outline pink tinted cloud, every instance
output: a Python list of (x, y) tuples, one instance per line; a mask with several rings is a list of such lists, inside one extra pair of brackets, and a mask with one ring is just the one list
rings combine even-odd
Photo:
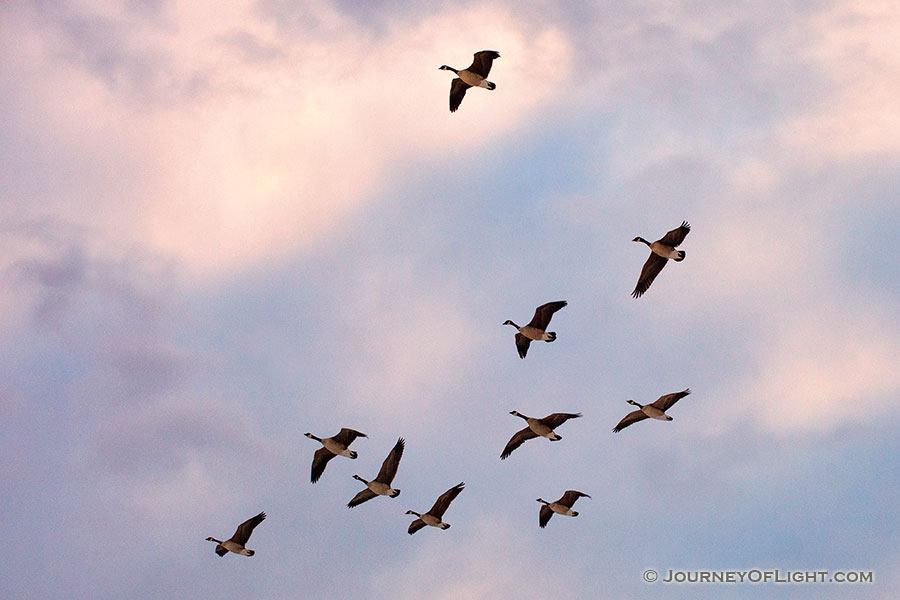
[(851, 159), (880, 154), (897, 155), (900, 151), (900, 114), (897, 110), (897, 99), (900, 95), (900, 47), (897, 43), (896, 36), (900, 23), (900, 13), (891, 2), (871, 1), (836, 3), (815, 15), (811, 21), (803, 25), (805, 31), (797, 53), (800, 58), (825, 75), (830, 84), (828, 91), (808, 98), (809, 111), (784, 125), (780, 133), (784, 144), (790, 152), (805, 151), (817, 156)]
[[(400, 22), (379, 38), (322, 4), (314, 5), (318, 26), (288, 35), (250, 9), (209, 2), (173, 3), (151, 19), (139, 19), (113, 6), (84, 8), (83, 22), (102, 24), (104, 36), (89, 35), (89, 26), (71, 27), (72, 14), (61, 15), (56, 29), (30, 14), (17, 14), (19, 61), (14, 65), (23, 91), (34, 100), (18, 117), (57, 154), (52, 164), (76, 174), (72, 185), (29, 210), (39, 215), (47, 212), (139, 242), (177, 258), (199, 272), (219, 272), (313, 248), (342, 229), (345, 218), (405, 175), (410, 162), (443, 155), (446, 147), (473, 148), (502, 135), (520, 123), (529, 107), (546, 99), (569, 74), (563, 66), (571, 49), (561, 31), (525, 22), (503, 8), (452, 7), (418, 22)], [(494, 67), (502, 93), (473, 95), (459, 114), (451, 116), (446, 108), (450, 77), (436, 69), (443, 62), (466, 66), (483, 44), (500, 49), (505, 58)], [(457, 36), (459, 23), (487, 23), (477, 35)], [(465, 125), (474, 119), (491, 123), (478, 136), (470, 136)]]

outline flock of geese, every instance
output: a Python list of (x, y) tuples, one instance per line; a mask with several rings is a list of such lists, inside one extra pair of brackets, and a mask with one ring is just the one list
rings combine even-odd
[[(650, 254), (643, 267), (631, 296), (638, 298), (646, 292), (670, 259), (678, 263), (685, 259), (685, 252), (677, 249), (690, 231), (690, 225), (686, 221), (653, 243), (639, 236), (631, 241), (645, 243), (650, 249)], [(462, 71), (444, 64), (438, 69), (451, 71), (458, 76), (451, 81), (449, 104), (451, 113), (458, 109), (468, 89), (474, 86), (494, 91), (496, 84), (487, 80), (493, 61), (501, 56), (496, 51), (485, 50), (475, 53), (472, 65)], [(405, 448), (405, 441), (401, 436), (388, 454), (375, 478), (367, 481), (355, 473), (352, 477), (366, 485), (347, 504), (348, 508), (356, 507), (378, 496), (397, 497), (401, 490), (391, 487)], [(582, 417), (581, 413), (554, 413), (542, 418), (529, 417), (515, 410), (509, 413), (526, 421), (527, 426), (513, 434), (501, 453), (500, 459), (505, 460), (526, 441), (540, 436), (554, 442), (563, 439), (555, 430), (568, 420)], [(516, 328), (515, 343), (519, 357), (524, 360), (532, 341), (554, 342), (558, 334), (547, 330), (553, 315), (568, 304), (561, 299), (538, 306), (529, 324), (520, 327), (510, 319), (502, 323)], [(354, 429), (342, 428), (336, 435), (323, 439), (311, 433), (303, 434), (323, 445), (314, 454), (311, 467), (311, 483), (315, 484), (322, 476), (329, 461), (338, 455), (355, 460), (359, 454), (348, 447), (357, 439), (368, 435)], [(638, 408), (623, 417), (612, 430), (614, 434), (635, 423), (649, 418), (666, 421), (673, 420), (666, 412), (677, 402), (691, 393), (690, 388), (682, 391), (663, 395), (650, 404), (642, 405), (629, 398), (626, 402)], [(443, 521), (443, 516), (451, 503), (465, 489), (462, 481), (439, 496), (432, 507), (425, 514), (407, 510), (405, 514), (416, 516), (408, 528), (408, 534), (412, 535), (426, 526), (448, 529), (451, 525)], [(233, 536), (225, 542), (209, 536), (206, 540), (216, 542), (215, 553), (223, 557), (229, 552), (252, 557), (255, 551), (245, 548), (253, 531), (267, 516), (262, 512), (239, 525)], [(558, 501), (549, 502), (541, 498), (535, 500), (541, 504), (538, 517), (539, 528), (545, 528), (553, 514), (576, 517), (579, 513), (571, 508), (579, 498), (591, 496), (576, 490), (566, 490)]]

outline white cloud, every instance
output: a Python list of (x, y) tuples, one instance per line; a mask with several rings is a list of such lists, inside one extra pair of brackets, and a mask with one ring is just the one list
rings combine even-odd
[(781, 327), (774, 327), (776, 336), (768, 349), (763, 349), (757, 373), (746, 385), (739, 397), (745, 399), (743, 412), (753, 412), (752, 406), (757, 405), (762, 423), (772, 430), (782, 434), (805, 430), (827, 431), (849, 421), (866, 422), (878, 418), (879, 410), (888, 401), (891, 411), (899, 404), (896, 394), (900, 387), (900, 373), (897, 369), (897, 358), (900, 354), (900, 334), (881, 319), (873, 318), (871, 308), (860, 305), (837, 307), (824, 303), (796, 316)]

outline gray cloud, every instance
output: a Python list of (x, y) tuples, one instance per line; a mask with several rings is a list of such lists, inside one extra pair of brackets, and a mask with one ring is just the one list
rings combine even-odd
[(164, 321), (166, 313), (172, 309), (171, 294), (176, 284), (176, 271), (172, 262), (132, 247), (122, 247), (102, 234), (62, 221), (44, 219), (8, 223), (4, 230), (9, 239), (4, 259), (6, 266), (4, 273), (6, 280), (23, 292), (30, 300), (35, 325), (57, 328), (80, 327), (90, 320), (103, 333), (113, 330), (147, 332)]
[(116, 475), (126, 476), (133, 481), (175, 476), (192, 460), (216, 461), (215, 455), (234, 456), (251, 448), (254, 444), (245, 419), (224, 403), (193, 397), (189, 392), (158, 399), (149, 399), (138, 406), (128, 405), (114, 411), (104, 419), (94, 439), (93, 450), (94, 460)]
[(245, 60), (250, 63), (254, 63), (265, 64), (285, 57), (285, 52), (281, 47), (269, 42), (262, 40), (251, 32), (244, 30), (236, 30), (228, 34), (220, 36), (220, 40), (223, 45), (240, 50)]

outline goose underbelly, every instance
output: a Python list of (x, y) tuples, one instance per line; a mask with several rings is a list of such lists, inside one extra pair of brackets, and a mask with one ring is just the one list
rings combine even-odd
[(535, 341), (552, 341), (556, 338), (543, 330), (528, 326), (526, 326), (519, 329), (519, 332), (526, 337)]
[(343, 445), (336, 442), (330, 439), (323, 440), (324, 447), (331, 453), (336, 455), (340, 455), (349, 456), (349, 452), (347, 448)]
[(554, 503), (550, 505), (551, 509), (558, 514), (569, 516), (574, 516), (578, 514), (569, 507), (564, 506)]
[(652, 406), (646, 406), (642, 408), (642, 412), (649, 417), (654, 419), (663, 420), (668, 420), (668, 419), (664, 412)]
[(528, 422), (529, 426), (532, 431), (538, 435), (544, 437), (551, 439), (557, 439), (558, 437), (552, 429), (546, 425), (542, 423), (538, 422)]
[(227, 540), (220, 545), (220, 546), (230, 551), (238, 554), (247, 555), (249, 551), (243, 546), (236, 543), (230, 540)]
[(678, 259), (682, 256), (681, 252), (670, 246), (654, 242), (650, 247), (653, 253), (664, 258), (671, 259)]
[(379, 482), (375, 481), (371, 481), (366, 485), (370, 490), (376, 494), (380, 495), (393, 496), (395, 491), (390, 487), (392, 486)]
[(487, 87), (485, 82), (485, 78), (480, 75), (471, 72), (467, 70), (463, 70), (458, 72), (458, 77), (465, 83), (471, 86), (476, 87)]
[(435, 527), (440, 527), (442, 524), (442, 520), (427, 513), (420, 516), (423, 522), (427, 525)]

